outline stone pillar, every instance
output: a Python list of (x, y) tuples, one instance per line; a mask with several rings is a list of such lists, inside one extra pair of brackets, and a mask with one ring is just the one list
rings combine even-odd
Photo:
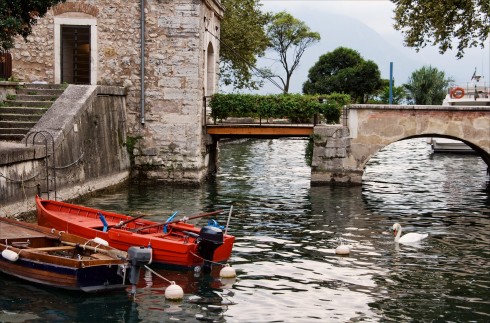
[(311, 185), (360, 185), (362, 180), (363, 169), (358, 169), (357, 164), (351, 154), (351, 141), (349, 128), (341, 125), (319, 125), (314, 128), (313, 140), (314, 140), (312, 164), (311, 167)]

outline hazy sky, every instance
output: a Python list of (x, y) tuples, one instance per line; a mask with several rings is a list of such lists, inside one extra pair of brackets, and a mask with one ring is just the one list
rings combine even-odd
[[(307, 24), (311, 30), (320, 33), (322, 38), (321, 42), (309, 48), (302, 58), (299, 69), (293, 74), (291, 92), (301, 93), (302, 84), (306, 80), (309, 68), (315, 64), (320, 56), (340, 46), (351, 48), (357, 50), (365, 60), (372, 60), (379, 66), (382, 78), (389, 79), (389, 63), (393, 61), (395, 85), (400, 85), (407, 82), (411, 73), (425, 65), (431, 65), (445, 72), (448, 77), (452, 77), (459, 85), (469, 81), (476, 67), (477, 73), (484, 76), (483, 80), (488, 84), (490, 80), (490, 68), (489, 45), (483, 50), (479, 48), (467, 50), (464, 58), (459, 60), (455, 57), (455, 52), (450, 52), (440, 55), (437, 48), (429, 46), (417, 53), (414, 49), (404, 47), (402, 34), (393, 28), (394, 4), (387, 0), (276, 0), (261, 0), (262, 10), (270, 12), (286, 11)], [(274, 71), (280, 72), (282, 67), (269, 58), (278, 57), (268, 52), (266, 58), (259, 61), (261, 67), (269, 67)], [(266, 93), (280, 93), (279, 89), (267, 81), (267, 85), (259, 92)]]

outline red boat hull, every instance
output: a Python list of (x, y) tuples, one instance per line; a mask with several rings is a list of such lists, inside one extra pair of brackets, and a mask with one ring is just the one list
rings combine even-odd
[[(167, 224), (167, 233), (163, 232), (163, 226), (156, 222), (143, 219), (134, 220), (119, 228), (113, 227), (120, 223), (134, 219), (129, 216), (62, 202), (50, 200), (46, 200), (36, 197), (36, 201), (38, 224), (45, 227), (53, 228), (91, 239), (98, 237), (108, 242), (111, 247), (126, 251), (132, 246), (152, 246), (152, 262), (166, 265), (191, 268), (191, 267), (203, 265), (204, 259), (198, 254), (196, 238), (188, 233), (199, 234), (200, 228), (188, 223), (180, 222)], [(213, 261), (222, 263), (227, 261), (230, 257), (235, 237), (231, 235), (224, 235), (223, 244), (214, 251)], [(106, 232), (102, 231), (103, 224), (99, 217), (99, 213), (104, 216), (109, 228)]]

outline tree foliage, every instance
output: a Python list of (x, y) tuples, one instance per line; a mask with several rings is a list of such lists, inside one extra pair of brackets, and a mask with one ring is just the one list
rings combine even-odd
[(264, 29), (270, 18), (269, 14), (261, 12), (260, 7), (259, 0), (222, 0), (221, 2), (225, 8), (225, 13), (221, 24), (220, 39), (221, 43), (220, 52), (220, 81), (226, 85), (231, 85), (235, 88), (239, 89), (246, 88), (252, 88), (257, 89), (260, 84), (254, 76), (254, 71), (256, 63), (258, 57), (264, 54), (269, 42)]
[[(392, 104), (397, 105), (402, 104), (407, 98), (407, 91), (405, 87), (403, 86), (393, 86), (392, 89)], [(385, 104), (389, 104), (389, 85), (383, 88), (378, 96), (378, 100), (374, 100), (373, 102)]]
[(453, 48), (453, 39), (458, 40), (456, 57), (461, 58), (464, 54), (465, 49), (478, 46), (484, 47), (485, 40), (489, 37), (490, 31), (490, 0), (462, 0), (452, 1), (430, 0), (390, 0), (396, 5), (395, 12), (395, 29), (403, 31), (405, 38), (405, 44), (418, 50), (426, 46), (427, 44), (438, 45), (441, 53)]
[(422, 105), (441, 105), (447, 93), (447, 88), (453, 80), (449, 78), (446, 78), (445, 73), (431, 66), (423, 66), (423, 67), (413, 72), (409, 78), (408, 83), (404, 85), (408, 92), (408, 97), (413, 104)]
[[(383, 84), (381, 88), (374, 97), (370, 98), (367, 103), (372, 104), (389, 104), (390, 92), (390, 88), (389, 83), (391, 82), (387, 79), (382, 79)], [(395, 83), (393, 83), (392, 90), (392, 104), (397, 105), (405, 103), (407, 100), (407, 91), (404, 85), (399, 86), (395, 86)]]
[(335, 92), (349, 94), (354, 102), (361, 103), (366, 103), (370, 96), (374, 95), (383, 87), (383, 83), (378, 66), (371, 60), (364, 60), (358, 52), (352, 49), (340, 47), (333, 51), (322, 55), (314, 66), (310, 68), (307, 81), (303, 85), (303, 93), (308, 94), (329, 94)]
[(302, 21), (295, 18), (287, 12), (279, 12), (273, 16), (271, 21), (267, 27), (267, 35), (270, 40), (270, 48), (278, 54), (279, 58), (278, 60), (281, 64), (285, 72), (285, 78), (277, 74), (273, 76), (281, 80), (283, 93), (289, 93), (290, 80), (294, 71), (298, 66), (301, 58), (307, 48), (321, 39), (320, 34), (316, 32), (312, 32), (308, 26)]
[(45, 15), (50, 7), (67, 0), (2, 0), (0, 3), (0, 51), (7, 51), (14, 47), (14, 38), (18, 35), (22, 36), (27, 42), (27, 38), (32, 32), (32, 26), (36, 24), (37, 20)]

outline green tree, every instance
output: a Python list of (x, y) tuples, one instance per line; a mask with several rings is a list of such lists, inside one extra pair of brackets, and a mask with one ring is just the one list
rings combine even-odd
[(488, 39), (490, 32), (490, 0), (464, 0), (452, 1), (430, 0), (391, 0), (396, 6), (395, 11), (395, 28), (403, 32), (404, 36), (405, 44), (418, 50), (424, 47), (428, 44), (434, 45), (438, 45), (441, 53), (453, 48), (453, 42), (456, 38), (458, 42), (457, 49), (457, 57), (461, 58), (464, 54), (464, 49), (479, 46), (484, 47), (485, 40)]
[(358, 52), (352, 49), (340, 47), (333, 51), (325, 54), (320, 57), (318, 62), (311, 67), (308, 74), (308, 79), (303, 85), (303, 93), (308, 94), (323, 94), (340, 93), (349, 94), (354, 102), (363, 103), (367, 102), (370, 96), (375, 96), (383, 86), (383, 82), (380, 76), (380, 72), (378, 66), (371, 60), (364, 60)]
[(221, 24), (220, 39), (221, 43), (220, 52), (220, 81), (226, 85), (232, 85), (235, 89), (250, 88), (256, 89), (261, 85), (254, 76), (257, 58), (263, 55), (269, 44), (269, 41), (264, 29), (270, 18), (269, 14), (261, 12), (260, 7), (259, 0), (222, 0), (221, 2), (225, 8), (225, 13)]
[[(389, 79), (383, 79), (383, 87), (379, 91), (375, 97), (368, 101), (368, 103), (389, 104), (390, 90), (389, 83)], [(392, 104), (397, 105), (404, 103), (407, 99), (407, 92), (406, 88), (402, 85), (403, 86), (396, 86), (393, 83), (392, 92)]]
[(38, 18), (42, 18), (50, 7), (67, 0), (2, 0), (0, 3), (0, 30), (2, 31), (0, 34), (0, 51), (7, 51), (14, 47), (14, 38), (18, 35), (22, 36), (26, 42), (28, 37), (32, 32), (32, 26), (36, 23)]
[(413, 72), (409, 78), (408, 83), (404, 85), (404, 86), (408, 92), (408, 96), (411, 103), (419, 105), (441, 105), (446, 95), (448, 85), (454, 81), (450, 78), (446, 78), (445, 73), (431, 66), (423, 66), (423, 67)]
[(283, 93), (289, 93), (290, 80), (293, 73), (298, 66), (301, 58), (307, 48), (321, 39), (320, 34), (316, 32), (312, 32), (308, 26), (302, 21), (295, 18), (287, 12), (279, 12), (273, 16), (271, 21), (267, 27), (267, 34), (270, 40), (270, 48), (278, 54), (279, 58), (277, 59), (281, 64), (285, 72), (285, 78), (277, 74), (272, 74), (272, 76), (277, 78), (281, 81)]

